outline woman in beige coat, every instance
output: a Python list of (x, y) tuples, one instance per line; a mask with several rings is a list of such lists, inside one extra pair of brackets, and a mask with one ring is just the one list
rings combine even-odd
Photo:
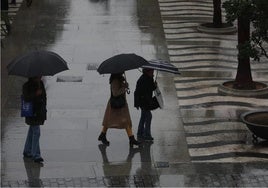
[[(132, 148), (134, 144), (135, 145), (140, 145), (141, 143), (136, 140), (132, 132), (132, 124), (130, 115), (127, 102), (126, 103), (123, 107), (119, 108), (112, 108), (111, 105), (110, 99), (109, 99), (104, 116), (103, 123), (102, 122), (103, 128), (98, 138), (99, 141), (102, 141), (103, 144), (108, 145), (109, 145), (109, 142), (106, 137), (106, 133), (109, 127), (110, 128), (125, 129), (129, 138), (129, 143)], [(115, 97), (121, 95), (123, 95), (126, 102), (126, 92), (128, 89), (128, 84), (125, 79), (122, 72), (117, 74), (111, 74), (110, 79), (110, 85), (111, 95)]]

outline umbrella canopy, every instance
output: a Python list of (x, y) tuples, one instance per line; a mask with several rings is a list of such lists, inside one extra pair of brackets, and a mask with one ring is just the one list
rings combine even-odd
[(141, 66), (143, 67), (141, 68), (148, 68), (161, 71), (167, 72), (175, 74), (180, 74), (177, 67), (176, 67), (167, 61), (163, 60), (151, 60), (150, 59), (149, 64)]
[(106, 73), (111, 74), (124, 72), (128, 70), (135, 69), (147, 64), (148, 64), (148, 61), (144, 59), (144, 58), (133, 53), (131, 54), (122, 54), (116, 55), (102, 62), (100, 66), (99, 66), (97, 70), (100, 74), (104, 74)]
[(55, 74), (68, 69), (67, 63), (64, 59), (54, 52), (48, 51), (36, 50), (38, 51), (32, 51), (25, 54), (17, 57), (10, 62), (7, 67), (8, 71), (8, 74), (12, 75), (16, 75), (25, 77), (46, 76), (51, 76), (55, 75)]

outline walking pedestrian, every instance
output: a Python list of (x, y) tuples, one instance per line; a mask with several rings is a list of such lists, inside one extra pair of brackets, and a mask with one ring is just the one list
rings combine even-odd
[[(110, 128), (125, 129), (129, 138), (129, 144), (132, 148), (134, 144), (135, 145), (140, 145), (141, 143), (136, 140), (132, 132), (132, 123), (126, 98), (126, 92), (128, 89), (128, 84), (122, 73), (117, 73), (119, 74), (111, 74), (110, 79), (109, 81), (110, 85), (111, 96), (107, 104), (107, 105), (102, 124), (103, 126), (101, 133), (98, 138), (99, 141), (102, 141), (103, 144), (108, 145), (109, 145), (109, 141), (107, 140), (106, 135), (108, 128)], [(117, 98), (121, 96), (123, 99), (123, 104), (121, 107), (117, 107), (113, 106), (113, 97)]]
[(8, 14), (9, 4), (8, 5), (8, 0), (1, 0), (1, 18), (4, 22), (6, 27), (6, 30), (7, 34), (10, 34), (11, 30), (11, 26)]
[(29, 126), (29, 128), (24, 148), (23, 155), (26, 158), (32, 158), (35, 162), (40, 163), (44, 161), (41, 155), (39, 142), (40, 138), (40, 125), (43, 125), (46, 119), (46, 112), (47, 114), (46, 105), (46, 93), (45, 89), (41, 76), (39, 77), (35, 77), (29, 78), (27, 82), (23, 85), (23, 96), (25, 101), (31, 101), (33, 104), (33, 112), (34, 116), (32, 117), (25, 117), (25, 121)]
[(137, 82), (136, 87), (134, 94), (134, 105), (137, 109), (141, 108), (141, 114), (139, 123), (138, 127), (137, 136), (138, 140), (153, 141), (154, 139), (151, 134), (151, 125), (152, 115), (151, 110), (153, 110), (159, 107), (159, 105), (155, 97), (153, 99), (153, 91), (156, 89), (157, 85), (153, 78), (154, 76), (154, 69), (144, 68), (143, 73), (140, 77)]

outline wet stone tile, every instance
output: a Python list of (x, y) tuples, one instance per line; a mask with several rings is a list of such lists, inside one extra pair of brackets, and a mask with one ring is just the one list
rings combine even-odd
[(82, 76), (58, 76), (57, 78), (57, 82), (82, 82), (83, 78)]
[(97, 70), (97, 69), (99, 65), (97, 64), (88, 64), (87, 69), (88, 70)]
[(155, 164), (155, 168), (168, 168), (169, 166), (169, 162), (156, 162)]

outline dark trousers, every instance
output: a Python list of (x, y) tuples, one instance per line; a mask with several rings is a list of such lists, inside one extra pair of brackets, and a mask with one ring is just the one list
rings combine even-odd
[(140, 137), (151, 137), (151, 126), (152, 114), (150, 110), (141, 109), (141, 115), (138, 128), (137, 136)]

